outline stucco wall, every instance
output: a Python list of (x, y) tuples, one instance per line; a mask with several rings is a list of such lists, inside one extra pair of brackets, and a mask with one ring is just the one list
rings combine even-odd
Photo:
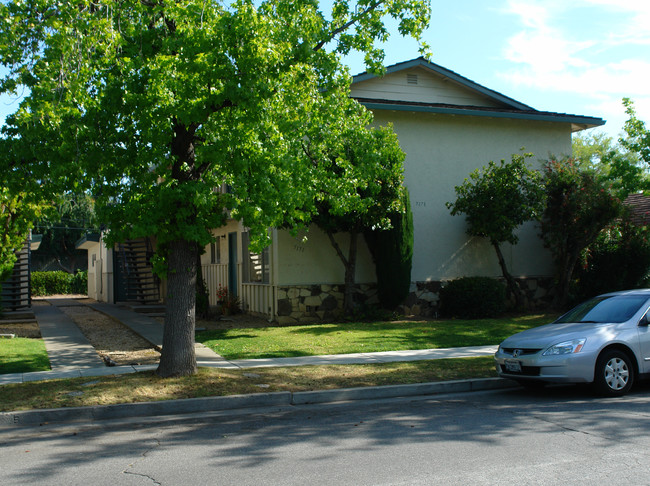
[(113, 262), (113, 251), (107, 249), (102, 240), (99, 242), (87, 246), (88, 254), (88, 296), (100, 302), (114, 302), (114, 285)]
[[(326, 234), (313, 225), (308, 231), (304, 231), (294, 237), (287, 231), (277, 231), (278, 262), (277, 269), (277, 285), (339, 284), (344, 282), (344, 266), (335, 251)], [(358, 235), (358, 247), (356, 283), (368, 283), (375, 282), (376, 276), (373, 262), (362, 235)], [(349, 246), (349, 235), (345, 233), (334, 235), (347, 258)]]
[[(571, 153), (570, 125), (543, 122), (394, 111), (376, 111), (375, 124), (392, 122), (406, 156), (405, 167), (405, 180), (410, 192), (414, 221), (415, 241), (412, 282), (447, 280), (462, 276), (500, 276), (501, 272), (493, 249), (485, 240), (478, 238), (468, 238), (464, 216), (451, 216), (444, 203), (456, 199), (454, 187), (461, 184), (471, 171), (486, 164), (491, 160), (508, 159), (522, 148), (536, 155), (532, 160), (537, 166), (551, 154), (562, 155)], [(516, 276), (548, 275), (552, 272), (550, 259), (538, 236), (539, 231), (533, 223), (524, 226), (520, 232), (520, 243), (515, 247), (503, 245), (503, 252), (512, 273)]]
[[(229, 253), (228, 234), (235, 231), (238, 235), (237, 245), (238, 255), (238, 263), (241, 262), (241, 245), (240, 234), (244, 229), (241, 223), (230, 219), (225, 226), (212, 230), (213, 234), (219, 237), (215, 243), (219, 245), (220, 249), (221, 263), (226, 264), (229, 260)], [(204, 248), (204, 252), (201, 256), (201, 264), (211, 264), (211, 248), (209, 244)]]
[[(410, 191), (415, 231), (415, 243), (412, 282), (443, 281), (463, 276), (502, 276), (494, 250), (485, 239), (467, 237), (464, 216), (451, 216), (444, 203), (455, 200), (454, 186), (461, 184), (471, 171), (486, 164), (491, 160), (509, 159), (523, 147), (534, 154), (530, 164), (538, 166), (551, 155), (565, 155), (571, 153), (570, 125), (531, 121), (443, 115), (395, 111), (377, 111), (375, 115), (375, 124), (392, 123), (406, 156), (405, 165), (405, 182)], [(343, 266), (325, 234), (313, 227), (293, 238), (287, 231), (277, 231), (276, 241), (278, 254), (277, 285), (308, 285), (317, 283), (342, 284), (344, 276)], [(518, 233), (521, 242), (514, 247), (505, 243), (502, 249), (510, 270), (516, 277), (547, 276), (553, 273), (549, 255), (540, 241), (538, 225), (527, 222)], [(375, 282), (374, 264), (361, 236), (356, 283)], [(337, 238), (346, 254), (348, 246), (347, 235), (339, 234)]]

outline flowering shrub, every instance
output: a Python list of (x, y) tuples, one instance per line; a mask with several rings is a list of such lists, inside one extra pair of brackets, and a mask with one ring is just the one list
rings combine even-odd
[(238, 297), (232, 293), (228, 291), (227, 287), (220, 284), (217, 289), (216, 296), (217, 294), (217, 300), (224, 314), (234, 314), (240, 312), (240, 301)]
[(227, 300), (228, 296), (228, 288), (219, 284), (219, 285), (216, 292), (217, 301), (220, 302)]

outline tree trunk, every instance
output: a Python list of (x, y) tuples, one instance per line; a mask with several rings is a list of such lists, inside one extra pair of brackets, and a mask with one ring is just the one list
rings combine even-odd
[(568, 252), (564, 259), (564, 263), (560, 269), (560, 273), (558, 277), (558, 281), (556, 289), (556, 294), (554, 300), (554, 307), (559, 310), (564, 311), (567, 305), (571, 281), (574, 269), (579, 257), (579, 253), (573, 252), (575, 253)]
[(349, 253), (345, 267), (345, 279), (344, 302), (343, 307), (345, 315), (352, 315), (354, 308), (354, 302), (355, 280), (356, 270), (358, 233), (355, 231), (350, 231), (350, 242)]
[(525, 299), (523, 294), (517, 283), (513, 277), (509, 272), (498, 242), (494, 241), (490, 241), (495, 249), (502, 272), (502, 274), (506, 281), (508, 288), (515, 298), (515, 304), (518, 309), (522, 309), (525, 304)]
[(196, 244), (182, 240), (177, 240), (169, 244), (167, 287), (166, 308), (163, 337), (163, 347), (157, 374), (162, 377), (168, 377), (187, 376), (196, 373), (197, 369), (195, 350), (195, 310), (197, 263), (198, 248)]
[(356, 269), (358, 232), (355, 230), (350, 231), (350, 243), (348, 257), (346, 258), (331, 232), (326, 232), (332, 245), (337, 253), (345, 268), (344, 285), (344, 297), (343, 310), (346, 315), (352, 314), (354, 307), (354, 294)]

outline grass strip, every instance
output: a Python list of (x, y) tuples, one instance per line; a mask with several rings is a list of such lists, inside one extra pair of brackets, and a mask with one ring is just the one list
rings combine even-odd
[(428, 349), (499, 344), (507, 337), (517, 332), (551, 322), (557, 316), (548, 314), (538, 314), (494, 319), (464, 320), (360, 322), (279, 327), (213, 330), (198, 333), (196, 339), (227, 359), (247, 359), (289, 357), (388, 351)]
[(496, 377), (493, 357), (479, 357), (376, 364), (286, 367), (280, 368), (260, 368), (245, 370), (226, 370), (200, 367), (198, 374), (188, 377), (162, 379), (153, 372), (147, 372), (91, 378), (63, 379), (0, 386), (0, 411), (9, 411), (116, 404), (267, 392), (289, 391), (293, 392), (358, 387), (434, 382), (473, 378)]
[(44, 343), (41, 339), (37, 339), (16, 337), (11, 339), (0, 338), (0, 374), (42, 371), (46, 371), (50, 370), (50, 364)]

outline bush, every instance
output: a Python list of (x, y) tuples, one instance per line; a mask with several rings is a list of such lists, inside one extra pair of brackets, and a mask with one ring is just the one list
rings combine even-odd
[(448, 282), (440, 291), (440, 305), (442, 314), (448, 317), (454, 317), (466, 319), (473, 319), (495, 317), (505, 310), (505, 287), (500, 281), (487, 277), (464, 277)]
[(648, 228), (637, 226), (630, 222), (623, 219), (603, 230), (593, 244), (583, 253), (581, 265), (576, 271), (576, 291), (579, 301), (607, 292), (637, 288), (645, 286), (650, 270), (650, 241), (648, 241)]
[(86, 271), (78, 272), (74, 275), (61, 271), (55, 271), (51, 272), (34, 272), (31, 274), (32, 286), (32, 296), (44, 296), (58, 294), (86, 294), (88, 278)]

